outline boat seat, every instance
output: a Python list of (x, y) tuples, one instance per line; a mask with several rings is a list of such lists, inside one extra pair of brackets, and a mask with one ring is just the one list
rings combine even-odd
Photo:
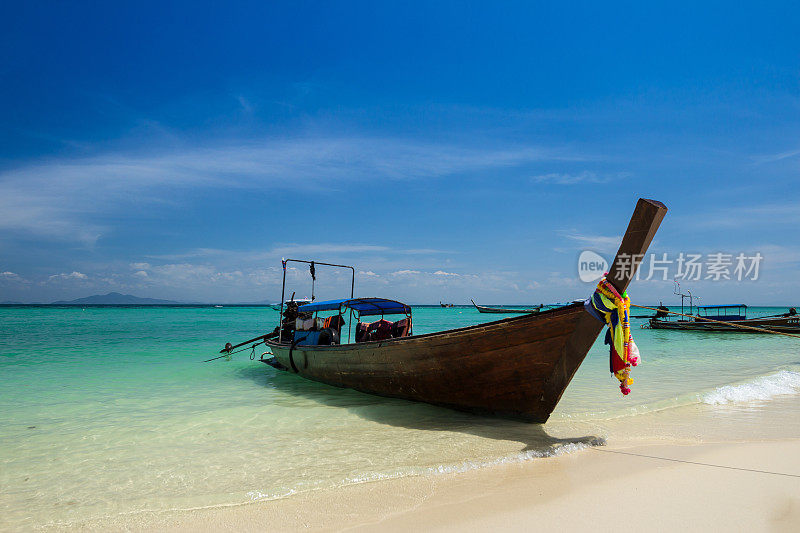
[(361, 322), (357, 323), (356, 327), (355, 338), (355, 343), (382, 340), (404, 337), (411, 335), (411, 322), (410, 317), (393, 322), (382, 319), (373, 323)]
[(393, 323), (384, 319), (382, 319), (370, 324), (368, 336), (370, 341), (377, 341), (392, 338), (392, 329)]
[(342, 326), (345, 324), (345, 319), (340, 315), (334, 315), (324, 319), (323, 328), (330, 328), (340, 332)]
[(411, 322), (410, 318), (406, 318), (397, 321), (393, 323), (392, 328), (392, 337), (397, 338), (404, 337), (410, 335), (411, 326)]
[(355, 342), (357, 343), (362, 342), (366, 342), (368, 339), (369, 328), (371, 323), (362, 322), (358, 322), (356, 326), (355, 337)]

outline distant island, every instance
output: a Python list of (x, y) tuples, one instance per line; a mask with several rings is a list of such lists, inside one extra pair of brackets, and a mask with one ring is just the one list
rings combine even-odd
[(273, 301), (267, 300), (256, 302), (219, 302), (177, 301), (138, 297), (133, 295), (113, 292), (102, 295), (95, 295), (69, 300), (60, 300), (49, 303), (39, 302), (0, 301), (0, 306), (36, 306), (95, 305), (119, 306), (132, 305), (163, 305), (191, 307), (198, 306), (213, 306), (217, 307), (230, 306), (240, 307), (255, 306), (261, 307), (274, 305)]
[(55, 301), (50, 305), (172, 305), (181, 304), (181, 302), (149, 298), (142, 298), (131, 295), (116, 293), (118, 292), (111, 292), (104, 295), (94, 295), (67, 301)]

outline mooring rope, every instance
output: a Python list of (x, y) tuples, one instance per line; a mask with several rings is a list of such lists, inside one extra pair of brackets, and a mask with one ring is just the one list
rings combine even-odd
[(781, 335), (800, 339), (800, 335), (796, 335), (788, 333), (752, 326), (743, 325), (728, 321), (721, 321), (699, 316), (689, 315), (672, 311), (634, 304), (630, 304), (630, 306), (660, 312), (691, 318), (725, 325), (732, 326), (743, 329), (747, 329), (762, 332)]
[(254, 357), (254, 353), (255, 347), (261, 344), (265, 343), (265, 341), (261, 341), (256, 343), (251, 346), (247, 346), (243, 348), (237, 350), (233, 350), (228, 352), (227, 351), (222, 355), (203, 361), (204, 362), (208, 362), (220, 359), (226, 357), (230, 357), (231, 355), (239, 353), (248, 350), (252, 350), (251, 357), (251, 361)]
[(800, 478), (798, 474), (771, 471), (738, 467), (733, 466), (713, 464), (665, 457), (656, 456), (616, 450), (600, 449), (592, 446), (591, 450), (607, 453), (612, 453), (668, 461), (702, 466), (725, 469), (782, 476)]

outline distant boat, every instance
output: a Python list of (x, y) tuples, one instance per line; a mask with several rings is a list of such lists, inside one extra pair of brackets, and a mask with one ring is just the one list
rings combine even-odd
[(451, 303), (442, 303), (440, 300), (440, 306), (443, 308), (452, 308), (453, 306), (453, 304)]
[[(743, 303), (733, 305), (693, 306), (698, 312), (693, 318), (681, 317), (677, 320), (662, 317), (650, 319), (649, 324), (652, 329), (662, 329), (716, 332), (747, 332), (758, 333), (756, 331), (746, 328), (736, 327), (741, 325), (760, 328), (778, 332), (800, 332), (800, 316), (795, 308), (790, 308), (787, 313), (747, 319), (747, 306)], [(714, 320), (714, 322), (705, 320), (703, 318)]]
[(539, 313), (544, 306), (543, 303), (536, 307), (524, 309), (515, 308), (497, 307), (482, 306), (475, 303), (474, 300), (471, 300), (474, 306), (479, 312), (484, 313), (507, 314), (515, 313), (520, 314), (524, 314)]

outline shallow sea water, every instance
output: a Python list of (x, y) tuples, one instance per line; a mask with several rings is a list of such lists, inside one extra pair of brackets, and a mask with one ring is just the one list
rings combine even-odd
[[(380, 479), (451, 472), (575, 451), (606, 439), (623, 444), (649, 441), (690, 442), (800, 438), (800, 340), (761, 334), (718, 334), (638, 329), (643, 320), (634, 320), (634, 336), (645, 360), (634, 371), (633, 393), (623, 398), (608, 368), (608, 349), (598, 340), (547, 424), (539, 425), (477, 417), (423, 404), (377, 397), (315, 383), (250, 360), (246, 351), (226, 360), (204, 363), (227, 341), (237, 342), (274, 328), (278, 312), (261, 307), (142, 308), (0, 307), (0, 515), (1, 529), (29, 529), (49, 525), (66, 525), (91, 518), (149, 511), (235, 504), (288, 496), (297, 492)], [(474, 324), (503, 317), (483, 315), (470, 308), (414, 308), (416, 334)], [(784, 308), (750, 308), (750, 316), (782, 312)]]

